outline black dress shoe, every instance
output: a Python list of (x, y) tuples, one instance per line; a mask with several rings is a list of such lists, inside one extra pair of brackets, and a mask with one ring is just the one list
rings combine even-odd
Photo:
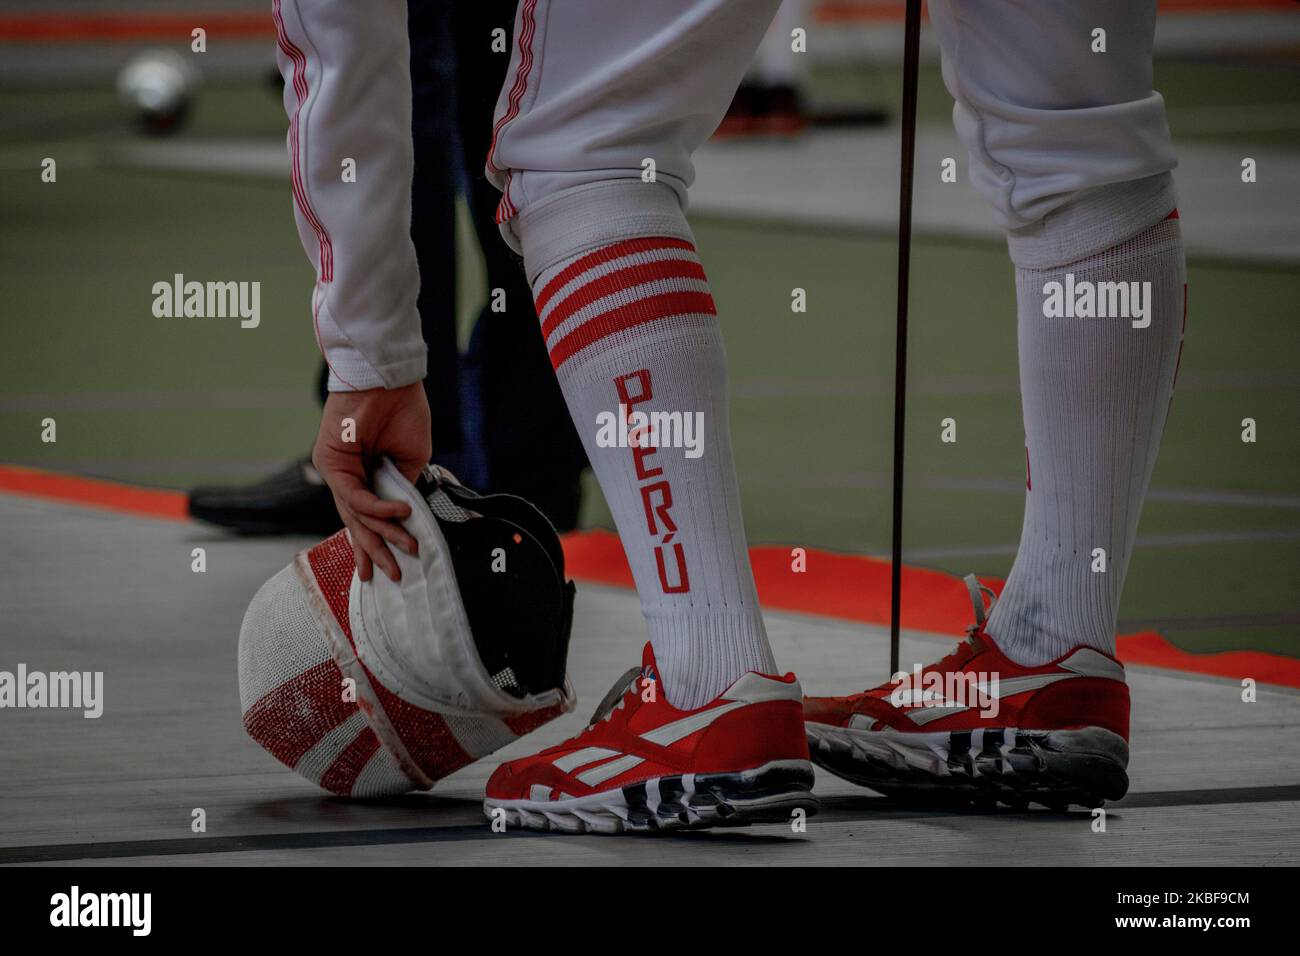
[(201, 487), (189, 492), (189, 514), (194, 518), (244, 534), (256, 535), (305, 534), (321, 536), (331, 534), (342, 527), (331, 493), (309, 460), (303, 458), (268, 478), (250, 485)]

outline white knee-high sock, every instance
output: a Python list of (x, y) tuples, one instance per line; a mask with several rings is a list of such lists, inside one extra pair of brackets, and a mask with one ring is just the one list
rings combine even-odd
[(725, 356), (714, 305), (705, 276), (683, 221), (679, 236), (643, 236), (617, 241), (561, 258), (534, 275), (533, 290), (545, 341), (571, 413), (612, 512), (633, 573), (667, 700), (678, 708), (693, 709), (713, 699), (748, 670), (772, 673), (775, 667), (759, 609), (747, 551), (729, 435)]
[(1082, 644), (1113, 654), (1119, 599), (1133, 549), (1140, 512), (1153, 469), (1174, 386), (1186, 313), (1185, 263), (1177, 213), (1102, 251), (1057, 267), (1017, 269), (1019, 362), (1027, 455), (1027, 494), (1021, 543), (1005, 589), (987, 624), (988, 633), (1011, 658), (1026, 664), (1045, 663)]

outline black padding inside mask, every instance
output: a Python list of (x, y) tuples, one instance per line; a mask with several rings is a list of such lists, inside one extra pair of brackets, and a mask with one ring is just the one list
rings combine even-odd
[(511, 495), (479, 495), (463, 487), (444, 482), (437, 487), (457, 505), (475, 514), (461, 522), (435, 516), (449, 547), (461, 596), (480, 658), (495, 683), (512, 696), (522, 697), (564, 686), (575, 586), (564, 579), (564, 558), (559, 538), (543, 514), (525, 500)]

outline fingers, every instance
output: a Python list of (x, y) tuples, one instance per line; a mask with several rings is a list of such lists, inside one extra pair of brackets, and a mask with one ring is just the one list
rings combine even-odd
[(337, 509), (350, 533), (357, 570), (363, 581), (370, 580), (370, 567), (372, 563), (395, 582), (402, 580), (400, 570), (385, 541), (390, 540), (414, 555), (415, 540), (391, 520), (410, 515), (409, 506), (402, 502), (382, 500), (369, 491), (355, 475), (339, 472), (329, 479)]
[(389, 541), (412, 554), (416, 553), (416, 544), (413, 538), (395, 522), (410, 515), (410, 507), (404, 502), (383, 500), (374, 495), (364, 484), (364, 469), (359, 455), (350, 455), (318, 444), (314, 457), (319, 471), (331, 489), (336, 507), (349, 532), (357, 572), (362, 581), (370, 581), (374, 565), (395, 582), (401, 581), (401, 572), (385, 541)]
[(407, 553), (414, 556), (418, 553), (418, 545), (415, 539), (399, 525), (388, 521), (380, 521), (365, 515), (357, 515), (361, 524), (390, 544), (401, 549)]
[(400, 569), (382, 537), (368, 527), (336, 497), (335, 500), (349, 533), (357, 572), (362, 581), (369, 581), (371, 577), (372, 565), (378, 568), (394, 582), (398, 582), (402, 579)]
[(349, 476), (348, 481), (336, 493), (336, 501), (341, 501), (340, 510), (346, 509), (355, 524), (370, 534), (361, 536), (365, 552), (395, 581), (401, 579), (396, 563), (384, 544), (386, 542), (413, 555), (418, 554), (418, 545), (414, 537), (395, 522), (410, 516), (410, 506), (403, 502), (380, 499)]
[(354, 564), (357, 570), (357, 574), (361, 581), (366, 582), (371, 580), (373, 573), (373, 563), (367, 554), (356, 545), (352, 537), (351, 529), (348, 529), (349, 542), (351, 543), (354, 559)]
[[(398, 522), (410, 516), (412, 510), (406, 502), (381, 499), (368, 488), (365, 462), (386, 454), (407, 480), (415, 481), (431, 455), (431, 436), (428, 403), (420, 382), (390, 390), (376, 389), (346, 393), (332, 393), (326, 400), (312, 461), (333, 494), (336, 506), (349, 533), (358, 575), (364, 581), (370, 580), (375, 566), (394, 581), (402, 579), (400, 569), (390, 547), (401, 549), (412, 555), (418, 553), (418, 543)], [(358, 435), (358, 422), (366, 426)]]
[(341, 497), (345, 505), (355, 513), (379, 521), (403, 520), (411, 514), (409, 504), (401, 501), (381, 499), (368, 489), (360, 478), (350, 475), (340, 476), (339, 488), (330, 485), (336, 496)]
[(424, 468), (428, 463), (431, 456), (431, 445), (412, 454), (400, 455), (390, 452), (394, 467), (410, 482), (415, 483)]

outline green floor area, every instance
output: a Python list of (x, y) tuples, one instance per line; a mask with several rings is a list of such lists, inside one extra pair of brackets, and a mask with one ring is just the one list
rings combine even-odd
[[(1210, 58), (1169, 58), (1156, 61), (1153, 86), (1162, 94), (1168, 108), (1171, 132), (1178, 141), (1250, 142), (1255, 147), (1300, 147), (1300, 69), (1268, 59), (1257, 62)], [(830, 110), (870, 103), (896, 109), (901, 100), (901, 73), (893, 67), (865, 68), (859, 63), (815, 68), (811, 75), (811, 95), (819, 107)], [(918, 79), (918, 122), (947, 122), (951, 119), (953, 102), (936, 68), (923, 68)]]
[[(93, 137), (19, 137), (0, 150), (0, 280), (9, 346), (0, 352), (0, 460), (176, 488), (200, 481), (250, 479), (307, 448), (315, 428), (314, 381), (317, 359), (307, 307), (312, 274), (299, 246), (284, 183), (219, 176), (161, 175), (99, 165)], [(1294, 445), (1300, 418), (1300, 360), (1295, 342), (1297, 278), (1287, 269), (1193, 260), (1189, 265), (1190, 315), (1179, 389), (1154, 483), (1162, 496), (1148, 503), (1139, 533), (1160, 539), (1134, 558), (1122, 611), (1125, 620), (1149, 623), (1188, 650), (1259, 649), (1300, 656), (1300, 471)], [(895, 247), (893, 240), (697, 219), (695, 226), (727, 339), (732, 375), (732, 426), (751, 540), (879, 554), (888, 551)], [(1016, 375), (1013, 272), (1000, 243), (922, 239), (914, 244), (906, 546), (921, 553), (961, 547), (963, 554), (915, 560), (947, 571), (1006, 575), (1020, 527), (1024, 458)], [(152, 285), (179, 272), (196, 279), (260, 280), (262, 324), (245, 330), (233, 319), (158, 319), (151, 314)], [(283, 125), (278, 103), (266, 91), (252, 86), (205, 93), (188, 136), (275, 136)], [(44, 103), (45, 115), (79, 116), (95, 98), (66, 92)], [(476, 262), (465, 254), (462, 314), (475, 309)], [(40, 182), (38, 161), (47, 154), (60, 162), (57, 183)], [(608, 525), (609, 516), (594, 493), (585, 512), (590, 524)], [(808, 312), (790, 312), (790, 289), (808, 289)], [(940, 420), (957, 419), (958, 443), (939, 441)], [(1257, 419), (1259, 441), (1241, 442), (1241, 419)], [(45, 418), (57, 421), (57, 442), (41, 441)]]
[[(1156, 62), (1154, 80), (1170, 111), (1170, 126), (1177, 139), (1248, 143), (1257, 146), (1300, 146), (1300, 69), (1270, 61), (1169, 58)], [(0, 89), (0, 126), (5, 142), (47, 139), (51, 133), (80, 135), (87, 129), (111, 130), (120, 124), (121, 108), (112, 89), (52, 89)], [(204, 87), (183, 135), (194, 137), (228, 136), (246, 138), (283, 136), (285, 121), (280, 101), (269, 81), (253, 81)], [(868, 104), (896, 111), (901, 99), (901, 72), (896, 65), (853, 64), (815, 66), (810, 73), (808, 95), (814, 106), (831, 112)], [(952, 101), (934, 63), (921, 70), (918, 88), (918, 120), (922, 123), (951, 121)]]

